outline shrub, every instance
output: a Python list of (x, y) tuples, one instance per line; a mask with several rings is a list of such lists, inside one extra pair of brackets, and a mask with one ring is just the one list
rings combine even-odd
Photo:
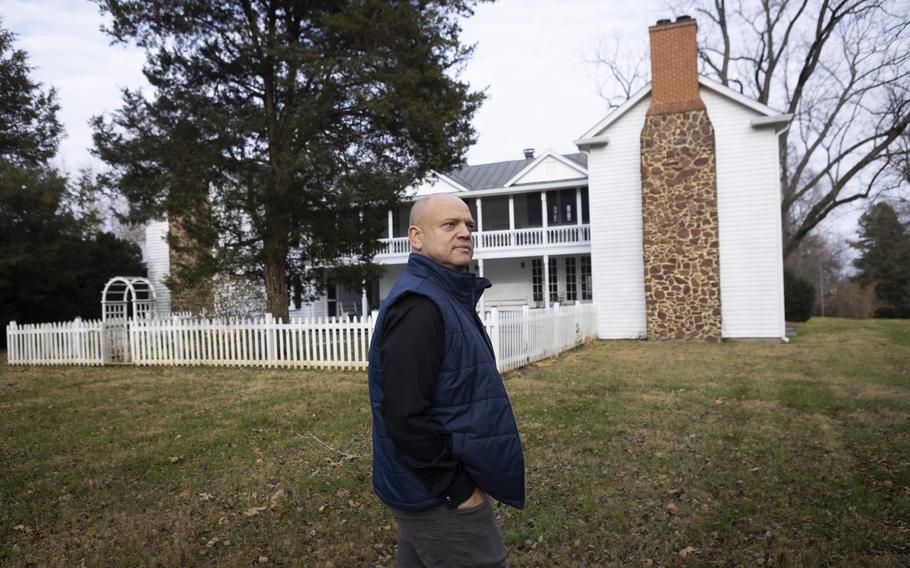
[(875, 287), (874, 283), (867, 286), (863, 286), (847, 277), (841, 277), (834, 286), (829, 308), (827, 315), (844, 318), (859, 319), (870, 318), (880, 304), (875, 295)]
[(816, 293), (815, 288), (811, 282), (797, 275), (790, 268), (785, 268), (784, 273), (785, 317), (787, 321), (804, 322), (810, 319)]

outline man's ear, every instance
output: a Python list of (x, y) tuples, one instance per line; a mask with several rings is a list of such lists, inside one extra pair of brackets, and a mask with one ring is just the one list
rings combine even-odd
[(422, 231), (419, 227), (415, 225), (411, 225), (408, 229), (408, 236), (410, 244), (413, 249), (417, 251), (422, 251)]

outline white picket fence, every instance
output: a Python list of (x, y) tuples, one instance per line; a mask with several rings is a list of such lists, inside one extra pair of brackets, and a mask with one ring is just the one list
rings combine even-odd
[(12, 364), (33, 365), (102, 365), (104, 360), (103, 353), (103, 328), (101, 320), (83, 320), (77, 318), (69, 322), (26, 324), (19, 325), (14, 321), (8, 324), (6, 330), (8, 363)]
[(373, 317), (294, 319), (287, 323), (268, 316), (255, 319), (179, 319), (131, 321), (129, 329), (132, 360), (137, 365), (202, 365), (225, 366), (299, 367), (347, 369), (366, 369), (370, 338), (373, 328)]
[[(138, 365), (185, 365), (295, 367), (340, 369), (366, 369), (375, 313), (365, 317), (294, 319), (286, 323), (267, 315), (261, 318), (202, 319), (183, 316), (166, 319), (129, 320), (126, 327), (129, 338), (126, 361)], [(590, 303), (546, 309), (512, 309), (502, 312), (494, 308), (484, 313), (481, 319), (493, 345), (498, 367), (502, 371), (513, 369), (572, 348), (594, 335), (594, 307)], [(64, 323), (19, 325), (13, 322), (7, 326), (8, 359), (10, 364), (102, 364), (110, 362), (109, 333), (100, 320), (78, 321)]]
[(554, 355), (579, 345), (595, 335), (595, 309), (593, 304), (577, 304), (569, 306), (554, 305), (551, 309), (531, 309), (524, 307), (520, 312), (510, 311), (505, 314), (497, 314), (494, 309), (484, 323), (496, 351), (497, 365), (500, 371), (511, 370)]

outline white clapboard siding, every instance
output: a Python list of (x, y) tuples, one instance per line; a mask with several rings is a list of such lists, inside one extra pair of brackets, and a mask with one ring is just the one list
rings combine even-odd
[(82, 320), (78, 318), (73, 321), (65, 322), (27, 324), (18, 324), (14, 321), (9, 323), (6, 328), (7, 350), (8, 364), (14, 365), (103, 365), (102, 342), (102, 320)]
[(169, 250), (166, 240), (168, 225), (168, 221), (153, 221), (146, 226), (145, 246), (143, 250), (143, 255), (147, 268), (147, 277), (154, 287), (157, 305), (156, 309), (159, 316), (169, 316), (171, 308), (171, 295), (169, 290), (163, 283), (170, 273)]
[(729, 338), (768, 338), (785, 336), (778, 149), (778, 138), (773, 128), (756, 129), (750, 126), (750, 120), (763, 115), (711, 90), (701, 87), (700, 93), (715, 131), (716, 149), (721, 290), (722, 336)]
[(619, 339), (640, 338), (646, 336), (642, 226), (640, 158), (640, 136), (651, 97), (647, 96), (629, 109), (605, 130), (610, 144), (591, 148), (588, 159), (592, 273), (594, 298), (597, 306), (597, 336), (604, 339)]
[(312, 302), (301, 304), (300, 308), (295, 308), (292, 304), (289, 308), (289, 317), (291, 320), (298, 319), (307, 319), (328, 317), (327, 300), (327, 296), (323, 295)]

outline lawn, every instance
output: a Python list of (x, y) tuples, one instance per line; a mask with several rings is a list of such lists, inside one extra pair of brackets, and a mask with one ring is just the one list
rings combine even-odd
[[(634, 342), (597, 342), (505, 376), (526, 451), (528, 502), (523, 512), (496, 504), (513, 566), (910, 566), (910, 322), (826, 320), (805, 323), (792, 343), (730, 342), (712, 345)], [(216, 368), (10, 367), (0, 355), (0, 564), (13, 566), (204, 565), (394, 566), (395, 528), (390, 516), (370, 491), (370, 410), (364, 373)]]

